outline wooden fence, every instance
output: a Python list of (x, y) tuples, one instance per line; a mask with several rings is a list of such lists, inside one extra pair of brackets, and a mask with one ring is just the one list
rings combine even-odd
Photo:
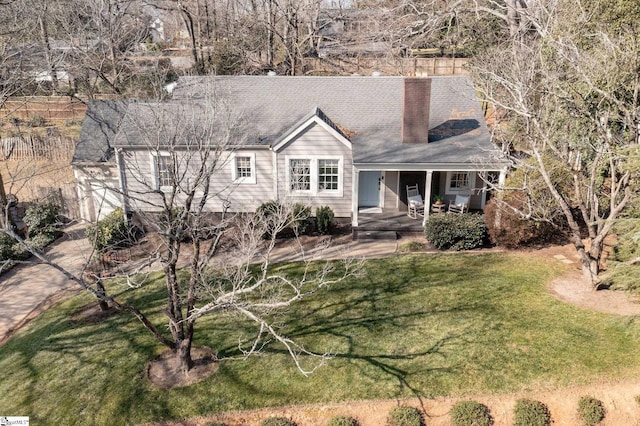
[(76, 98), (72, 98), (68, 96), (26, 96), (24, 97), (12, 97), (6, 100), (0, 109), (0, 119), (13, 117), (22, 120), (44, 119), (46, 121), (55, 121), (78, 120), (82, 119), (86, 111), (86, 101)]
[(362, 58), (354, 57), (352, 58), (305, 58), (304, 63), (305, 73), (309, 75), (348, 75), (356, 73), (363, 75), (369, 75), (375, 72), (379, 72), (383, 75), (411, 75), (420, 76), (443, 75), (454, 75), (467, 74), (466, 66), (467, 58), (444, 58), (440, 57), (430, 58), (411, 57), (407, 58)]
[(4, 138), (0, 139), (0, 160), (5, 161), (46, 160), (64, 162), (68, 164), (72, 159), (75, 147), (74, 139), (61, 137), (49, 137), (45, 139), (42, 138), (29, 136), (30, 137), (18, 137)]

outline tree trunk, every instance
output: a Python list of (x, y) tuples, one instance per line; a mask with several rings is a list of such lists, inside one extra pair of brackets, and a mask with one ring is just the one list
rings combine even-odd
[[(103, 283), (101, 278), (97, 278), (96, 284), (97, 290), (99, 295), (106, 297), (106, 290)], [(104, 312), (108, 310), (109, 308), (109, 304), (103, 298), (99, 298), (99, 304), (100, 310)]]
[(193, 361), (191, 356), (192, 340), (192, 336), (189, 336), (178, 343), (176, 350), (176, 354), (178, 358), (181, 371), (186, 375), (193, 366)]
[(599, 262), (600, 256), (596, 253), (592, 253), (593, 247), (587, 249), (579, 236), (573, 235), (572, 241), (576, 249), (579, 256), (583, 277), (586, 283), (587, 283), (595, 290), (599, 282), (598, 276), (599, 272)]

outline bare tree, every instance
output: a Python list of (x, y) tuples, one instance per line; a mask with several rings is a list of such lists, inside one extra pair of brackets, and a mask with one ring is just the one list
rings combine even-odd
[[(157, 341), (173, 351), (183, 373), (192, 367), (191, 349), (198, 319), (208, 315), (239, 315), (255, 323), (255, 336), (240, 347), (245, 357), (259, 352), (272, 340), (281, 343), (291, 355), (301, 372), (308, 375), (327, 355), (311, 353), (276, 328), (275, 312), (286, 315), (287, 309), (294, 303), (354, 274), (359, 269), (359, 262), (347, 260), (341, 263), (305, 264), (305, 272), (294, 277), (280, 273), (272, 266), (272, 254), (278, 233), (300, 221), (296, 208), (284, 202), (268, 214), (230, 213), (229, 202), (235, 188), (235, 183), (219, 184), (228, 174), (230, 161), (235, 149), (245, 141), (242, 120), (234, 120), (223, 104), (207, 99), (189, 105), (174, 103), (131, 103), (115, 138), (120, 162), (126, 156), (123, 168), (127, 191), (122, 192), (127, 207), (138, 219), (159, 236), (159, 244), (149, 255), (148, 263), (159, 260), (166, 284), (166, 307), (163, 311), (167, 318), (168, 333), (148, 318), (139, 307), (124, 303), (116, 296), (108, 295), (100, 283), (86, 281), (84, 274), (74, 275), (46, 257), (9, 226), (4, 226), (0, 231), (24, 247), (40, 262), (50, 265), (115, 310), (131, 313), (150, 331)], [(132, 276), (129, 282), (133, 288), (145, 284)], [(188, 262), (182, 262), (180, 254), (189, 246)], [(182, 267), (188, 272), (188, 277), (178, 272)]]
[(133, 54), (148, 34), (147, 21), (141, 11), (139, 1), (108, 0), (67, 0), (72, 2), (74, 13), (66, 15), (64, 20), (60, 20), (60, 33), (64, 32), (64, 39), (70, 49), (70, 67), (76, 83), (90, 96), (100, 92), (110, 92), (120, 95), (127, 93), (132, 81), (139, 71), (131, 63)]
[[(473, 72), (486, 97), (497, 109), (496, 135), (512, 158), (515, 167), (532, 168), (539, 175), (568, 224), (571, 240), (580, 256), (584, 279), (595, 287), (598, 283), (605, 238), (633, 195), (632, 187), (639, 174), (633, 159), (636, 155), (640, 126), (640, 77), (638, 73), (640, 45), (636, 32), (627, 30), (612, 34), (593, 11), (586, 10), (579, 0), (557, 0), (545, 3), (545, 13), (540, 15), (535, 27), (544, 29), (532, 37), (517, 37), (473, 61)], [(520, 213), (525, 217), (531, 217), (531, 210), (526, 209)], [(536, 188), (519, 188), (528, 192)]]
[[(328, 264), (320, 270), (303, 274), (302, 278), (293, 279), (272, 272), (270, 254), (274, 247), (276, 235), (299, 219), (287, 203), (273, 215), (230, 215), (229, 201), (234, 188), (228, 177), (229, 164), (234, 149), (244, 143), (243, 123), (234, 118), (223, 105), (212, 100), (195, 103), (136, 104), (131, 107), (124, 126), (125, 139), (116, 142), (134, 148), (144, 148), (139, 155), (129, 154), (127, 158), (127, 202), (130, 208), (160, 235), (161, 243), (158, 249), (167, 287), (167, 314), (172, 345), (185, 372), (191, 367), (191, 347), (197, 318), (211, 314), (238, 313), (255, 322), (258, 327), (256, 341), (247, 348), (247, 355), (258, 351), (266, 334), (283, 344), (292, 355), (301, 371), (308, 372), (300, 363), (299, 354), (310, 354), (280, 333), (270, 322), (268, 314), (272, 310), (284, 308), (332, 283), (346, 278), (354, 272), (355, 266), (347, 261), (338, 274), (335, 265)], [(181, 282), (177, 271), (184, 240), (191, 242), (188, 283)], [(220, 248), (222, 244), (233, 253), (232, 257), (224, 256), (222, 261), (215, 261), (222, 255)], [(149, 151), (152, 155), (156, 176), (150, 176), (148, 161)], [(255, 274), (250, 264), (260, 263), (259, 273)], [(220, 211), (217, 215), (210, 215), (211, 210)], [(265, 241), (261, 238), (265, 235), (270, 237)]]

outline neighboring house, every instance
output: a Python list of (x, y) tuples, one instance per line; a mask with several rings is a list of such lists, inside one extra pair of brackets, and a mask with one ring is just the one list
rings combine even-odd
[[(358, 227), (360, 212), (407, 211), (406, 186), (416, 184), (429, 205), (436, 193), (450, 200), (460, 193), (471, 195), (470, 209), (483, 209), (488, 196), (485, 178), (504, 179), (507, 164), (493, 144), (470, 78), (463, 76), (423, 78), (388, 77), (290, 77), (268, 76), (218, 76), (181, 78), (169, 103), (130, 103), (123, 114), (121, 109), (114, 108), (106, 115), (102, 108), (92, 104), (89, 109), (104, 112), (86, 118), (76, 158), (84, 158), (88, 166), (104, 165), (111, 177), (118, 177), (121, 191), (142, 194), (140, 185), (154, 186), (161, 191), (167, 165), (160, 148), (152, 152), (141, 140), (145, 129), (133, 125), (159, 126), (150, 119), (152, 112), (162, 112), (162, 122), (170, 121), (172, 111), (195, 108), (213, 88), (217, 101), (222, 101), (229, 116), (242, 117), (242, 137), (225, 153), (224, 164), (211, 183), (212, 193), (218, 194), (208, 206), (211, 211), (221, 211), (224, 204), (232, 211), (252, 212), (263, 202), (274, 199), (300, 201), (314, 207), (329, 205), (338, 218), (348, 218), (354, 227)], [(150, 200), (146, 205), (143, 197), (137, 197), (138, 201), (125, 205), (127, 210), (153, 210)], [(97, 125), (96, 116), (109, 120), (106, 130)], [(91, 190), (92, 180), (85, 176), (82, 190)], [(85, 193), (86, 199), (96, 200), (102, 197)]]

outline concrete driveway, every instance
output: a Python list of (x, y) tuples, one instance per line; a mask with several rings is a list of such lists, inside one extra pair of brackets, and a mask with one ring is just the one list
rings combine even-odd
[[(40, 264), (23, 264), (15, 267), (7, 273), (0, 275), (0, 343), (4, 342), (15, 330), (43, 310), (59, 299), (76, 291), (80, 288), (58, 271), (46, 265)], [(82, 269), (91, 253), (91, 249), (84, 235), (84, 225), (75, 225), (65, 229), (65, 235), (48, 248), (46, 252), (46, 257), (62, 266), (74, 274), (81, 273)]]

